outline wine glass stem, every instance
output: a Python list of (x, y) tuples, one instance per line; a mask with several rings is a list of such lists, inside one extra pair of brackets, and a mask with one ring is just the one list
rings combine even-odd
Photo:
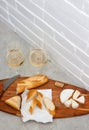
[(20, 67), (16, 68), (16, 74), (20, 74), (20, 69), (18, 68)]
[(41, 72), (41, 68), (39, 67), (35, 68), (37, 69), (37, 74), (40, 74)]

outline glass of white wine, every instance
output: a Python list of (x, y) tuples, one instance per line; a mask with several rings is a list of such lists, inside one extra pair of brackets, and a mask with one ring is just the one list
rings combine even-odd
[(19, 47), (19, 45), (18, 47), (16, 43), (12, 43), (14, 44), (9, 44), (7, 48), (6, 55), (6, 61), (9, 67), (12, 68), (16, 68), (16, 73), (19, 74), (19, 67), (23, 64), (24, 60), (24, 56), (22, 51)]
[(43, 67), (48, 61), (48, 57), (47, 53), (45, 49), (43, 49), (37, 48), (39, 49), (34, 49), (30, 51), (30, 55), (29, 58), (30, 62), (33, 66), (37, 68), (37, 72), (38, 74), (41, 73), (41, 70)]

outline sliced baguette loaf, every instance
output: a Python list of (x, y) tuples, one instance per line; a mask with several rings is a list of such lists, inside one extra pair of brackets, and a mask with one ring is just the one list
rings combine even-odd
[(21, 97), (17, 95), (17, 96), (12, 97), (6, 100), (5, 99), (5, 103), (18, 110), (20, 110), (21, 98)]
[(28, 84), (27, 89), (35, 88), (44, 84), (47, 82), (48, 82), (48, 77), (44, 75), (40, 74), (33, 76), (29, 78), (26, 80), (24, 80), (26, 81), (24, 82)]
[[(42, 74), (39, 74), (25, 79), (25, 80), (20, 81), (19, 85), (17, 84), (17, 89), (16, 89), (16, 92), (18, 94), (22, 93), (24, 91), (24, 89), (32, 89), (32, 88), (35, 88), (40, 86), (48, 82), (48, 77)], [(21, 85), (21, 81), (23, 85)], [(21, 87), (24, 86), (24, 87)], [(25, 88), (24, 88), (25, 87)]]
[(47, 97), (43, 97), (43, 100), (46, 108), (51, 115), (55, 115), (55, 106), (51, 99)]

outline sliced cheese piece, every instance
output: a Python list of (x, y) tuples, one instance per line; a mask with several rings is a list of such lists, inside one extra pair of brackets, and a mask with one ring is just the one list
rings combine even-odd
[(79, 105), (76, 101), (72, 100), (72, 108), (74, 108), (74, 109), (79, 107)]
[(85, 102), (85, 100), (84, 96), (81, 96), (75, 100), (82, 104), (86, 103)]
[(21, 98), (21, 97), (17, 95), (17, 96), (12, 97), (6, 100), (5, 99), (5, 103), (18, 110), (20, 110)]
[(69, 99), (72, 95), (74, 91), (73, 89), (64, 89), (60, 94), (60, 101), (63, 103)]
[(77, 90), (76, 90), (73, 95), (73, 99), (75, 100), (80, 96), (80, 92)]
[(72, 103), (72, 99), (67, 100), (65, 103), (64, 101), (64, 105), (67, 107), (70, 107)]

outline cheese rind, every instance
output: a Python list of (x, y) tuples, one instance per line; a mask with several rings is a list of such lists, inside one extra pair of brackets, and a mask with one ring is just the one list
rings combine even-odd
[(72, 99), (67, 100), (65, 103), (64, 101), (64, 105), (67, 107), (70, 107), (72, 103)]
[(63, 103), (69, 99), (72, 95), (74, 91), (73, 89), (64, 89), (60, 94), (60, 101)]
[(85, 100), (84, 96), (80, 96), (80, 97), (76, 99), (76, 101), (82, 104), (86, 103), (85, 102)]
[(74, 108), (74, 109), (79, 107), (79, 103), (75, 102), (77, 101), (72, 100), (72, 108)]
[[(76, 90), (76, 91), (72, 89), (65, 89), (61, 92), (60, 97), (60, 101), (67, 107), (71, 107), (75, 109), (78, 107), (79, 107), (79, 103), (84, 104), (85, 102), (85, 98), (83, 95), (82, 97), (80, 91)], [(74, 91), (75, 91), (75, 92), (74, 93)]]
[(73, 99), (75, 100), (80, 96), (80, 92), (77, 90), (76, 90), (73, 95)]

